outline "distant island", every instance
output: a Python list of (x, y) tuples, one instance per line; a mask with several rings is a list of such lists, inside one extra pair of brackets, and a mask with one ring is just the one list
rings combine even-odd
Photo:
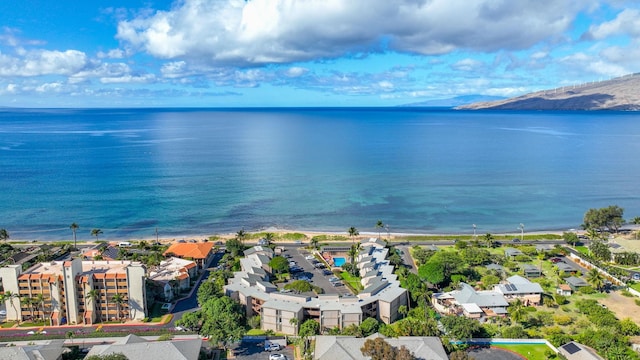
[(597, 110), (640, 111), (640, 73), (636, 73), (604, 81), (579, 84), (531, 93), (517, 97), (502, 100), (483, 102), (476, 102), (471, 104), (459, 106), (455, 109), (464, 110), (478, 110), (485, 109), (508, 110)]

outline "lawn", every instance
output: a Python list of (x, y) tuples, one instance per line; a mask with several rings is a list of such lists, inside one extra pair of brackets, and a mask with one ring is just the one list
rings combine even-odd
[(364, 288), (360, 282), (361, 279), (359, 277), (355, 277), (345, 271), (343, 271), (340, 275), (341, 278), (344, 282), (347, 285), (352, 289), (354, 290), (356, 294), (361, 290)]
[(585, 255), (589, 255), (589, 249), (585, 246), (575, 246), (575, 249), (581, 253)]
[(640, 291), (640, 283), (635, 283), (629, 286), (629, 287), (637, 291)]
[(547, 345), (543, 344), (500, 344), (498, 345), (491, 345), (494, 347), (509, 350), (519, 354), (529, 360), (544, 360), (548, 358), (545, 354), (546, 350), (551, 350)]

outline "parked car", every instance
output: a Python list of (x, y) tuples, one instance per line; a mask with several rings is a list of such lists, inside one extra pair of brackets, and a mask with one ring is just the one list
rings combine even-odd
[(513, 238), (512, 241), (514, 243), (519, 243), (521, 240), (517, 238)]
[(318, 269), (322, 269), (325, 268), (325, 265), (321, 263), (318, 263), (314, 264), (314, 267)]
[(335, 282), (340, 281), (340, 279), (334, 276), (330, 278), (329, 281), (331, 282)]
[(634, 273), (632, 277), (633, 279), (633, 280), (637, 281), (640, 280), (640, 273)]
[(298, 264), (294, 261), (290, 261), (289, 264), (290, 268), (291, 266), (295, 266)]
[(562, 261), (562, 259), (557, 257), (553, 257), (555, 258), (551, 258), (550, 261), (553, 263), (557, 263)]
[(316, 258), (312, 255), (309, 255), (304, 258), (307, 260), (313, 260)]
[(283, 354), (271, 354), (270, 353), (269, 360), (287, 360), (287, 357)]
[(267, 351), (279, 351), (281, 348), (280, 344), (274, 343), (269, 343), (265, 345), (264, 350)]
[(0, 316), (6, 316), (7, 312), (6, 314), (6, 310), (0, 310)]
[(341, 282), (334, 282), (331, 284), (335, 287), (343, 286), (344, 284)]
[(322, 271), (323, 275), (328, 276), (333, 274), (333, 272), (331, 270), (325, 269)]

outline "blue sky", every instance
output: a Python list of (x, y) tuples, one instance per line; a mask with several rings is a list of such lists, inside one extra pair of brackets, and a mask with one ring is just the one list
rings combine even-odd
[(640, 71), (640, 3), (620, 0), (394, 0), (147, 0), (59, 1), (27, 0), (0, 2), (0, 106), (27, 107), (149, 107), (196, 106), (209, 107), (280, 106), (390, 106), (476, 94), (508, 97), (542, 89), (600, 80)]

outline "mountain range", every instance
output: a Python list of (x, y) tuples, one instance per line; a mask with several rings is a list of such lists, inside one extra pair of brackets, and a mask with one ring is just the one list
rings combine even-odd
[(535, 92), (513, 98), (490, 101), (482, 101), (456, 107), (456, 109), (465, 110), (495, 109), (504, 110), (607, 110), (630, 111), (640, 111), (640, 72), (608, 80), (596, 82), (591, 82)]

